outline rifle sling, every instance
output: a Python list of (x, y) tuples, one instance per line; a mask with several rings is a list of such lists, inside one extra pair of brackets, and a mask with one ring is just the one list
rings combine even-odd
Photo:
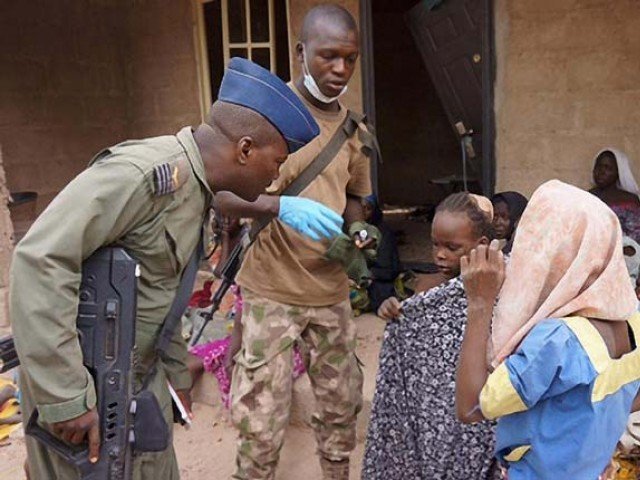
[[(360, 115), (348, 110), (345, 119), (335, 132), (324, 148), (304, 170), (281, 192), (280, 196), (297, 196), (330, 164), (347, 140), (356, 132), (358, 125), (363, 122), (364, 116)], [(249, 233), (249, 245), (254, 242), (260, 232), (272, 221), (271, 217), (254, 222)]]
[[(360, 115), (348, 110), (345, 118), (324, 148), (304, 170), (282, 191), (281, 195), (296, 196), (302, 192), (332, 161), (345, 143), (353, 135), (364, 120), (364, 116)], [(157, 339), (155, 348), (158, 358), (167, 351), (177, 327), (188, 304), (199, 265), (203, 257), (202, 234), (201, 239), (191, 256), (189, 261), (183, 272), (182, 278), (175, 297)], [(248, 235), (248, 242), (243, 243), (244, 250), (253, 243), (260, 231), (268, 225), (272, 219), (264, 219), (254, 223)], [(148, 373), (143, 384), (144, 389), (157, 368), (157, 360)], [(233, 262), (233, 257), (227, 260)]]
[(166, 353), (170, 345), (174, 334), (188, 305), (189, 300), (191, 296), (196, 277), (200, 264), (204, 257), (204, 225), (210, 216), (206, 215), (202, 227), (199, 241), (191, 255), (187, 264), (183, 271), (180, 283), (177, 289), (176, 294), (168, 312), (163, 322), (162, 327), (157, 337), (155, 346), (156, 358), (152, 366), (143, 378), (141, 390), (146, 389), (150, 381), (154, 376), (157, 370), (158, 362), (163, 354)]

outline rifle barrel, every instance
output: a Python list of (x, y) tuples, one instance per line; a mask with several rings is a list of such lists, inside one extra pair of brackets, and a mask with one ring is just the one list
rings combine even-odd
[(225, 278), (212, 297), (212, 306), (206, 311), (202, 317), (203, 319), (203, 323), (196, 333), (192, 338), (189, 343), (190, 346), (195, 346), (200, 339), (205, 328), (215, 313), (219, 308), (223, 298), (233, 283), (234, 282)]

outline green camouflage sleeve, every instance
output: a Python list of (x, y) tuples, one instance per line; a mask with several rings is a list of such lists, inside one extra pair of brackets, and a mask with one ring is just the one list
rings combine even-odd
[(92, 378), (82, 363), (82, 355), (75, 326), (78, 306), (78, 295), (82, 262), (97, 249), (114, 241), (146, 217), (153, 208), (150, 183), (141, 170), (129, 162), (108, 159), (87, 169), (78, 176), (57, 196), (40, 216), (15, 250), (11, 268), (10, 313), (17, 351), (22, 365), (22, 372), (30, 386), (42, 421), (53, 423), (77, 417), (95, 405), (96, 398)]

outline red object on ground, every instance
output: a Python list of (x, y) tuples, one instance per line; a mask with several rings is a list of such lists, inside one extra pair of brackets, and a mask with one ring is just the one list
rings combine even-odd
[(189, 303), (189, 307), (200, 308), (205, 308), (211, 305), (212, 293), (212, 287), (214, 281), (210, 280), (205, 281), (202, 289), (194, 292), (191, 297)]

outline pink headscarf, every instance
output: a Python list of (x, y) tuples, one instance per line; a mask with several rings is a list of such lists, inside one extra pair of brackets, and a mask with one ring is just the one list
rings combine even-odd
[(511, 257), (506, 272), (506, 279), (501, 292), (493, 321), (492, 336), (493, 366), (497, 365), (508, 356), (535, 325), (544, 319), (576, 316), (619, 321), (627, 320), (637, 309), (638, 301), (631, 285), (623, 256), (622, 233), (617, 216), (601, 201), (589, 193), (554, 179), (541, 186), (533, 195), (520, 221), (516, 234)]

